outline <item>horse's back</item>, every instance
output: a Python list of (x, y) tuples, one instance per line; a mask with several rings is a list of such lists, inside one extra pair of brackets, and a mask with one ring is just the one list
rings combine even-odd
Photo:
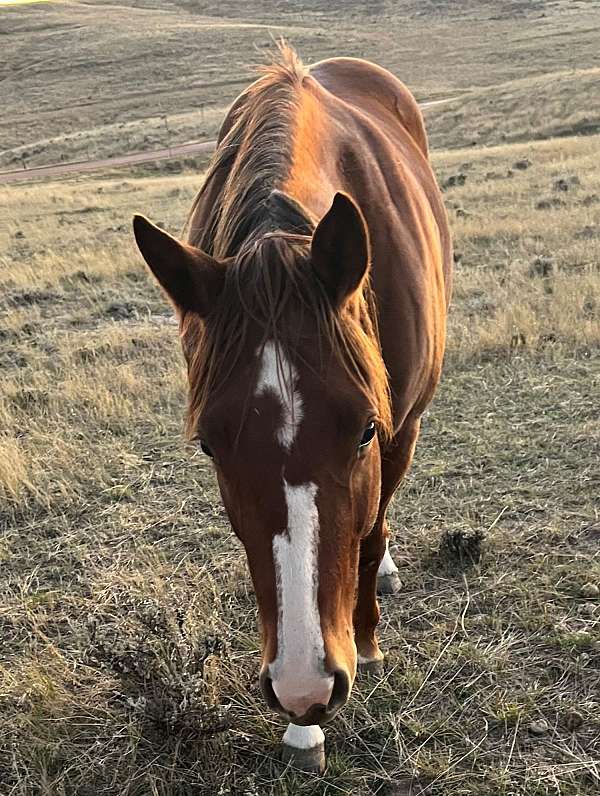
[[(403, 235), (415, 233), (416, 227), (408, 222), (409, 210), (418, 204), (426, 214), (432, 214), (440, 241), (447, 300), (450, 294), (452, 262), (452, 250), (446, 213), (438, 186), (429, 161), (427, 134), (419, 105), (408, 88), (388, 70), (365, 60), (353, 58), (332, 58), (317, 63), (309, 68), (309, 73), (335, 102), (338, 106), (333, 113), (341, 114), (342, 123), (347, 122), (347, 130), (353, 130), (344, 144), (346, 151), (354, 149), (354, 160), (376, 160), (384, 177), (385, 186), (398, 210), (405, 217)], [(371, 204), (370, 197), (355, 195), (359, 204)]]
[(325, 115), (336, 121), (331, 128), (340, 187), (351, 194), (363, 210), (371, 237), (373, 261), (372, 281), (379, 307), (379, 323), (382, 347), (395, 399), (395, 416), (399, 424), (408, 413), (422, 411), (432, 397), (440, 373), (444, 347), (446, 310), (450, 295), (452, 251), (448, 222), (440, 191), (429, 161), (426, 131), (418, 104), (407, 87), (387, 70), (361, 59), (335, 58), (310, 66), (309, 75), (320, 85), (317, 90)]
[(371, 62), (357, 58), (339, 57), (318, 62), (309, 68), (310, 75), (332, 94), (352, 106), (364, 113), (368, 113), (383, 124), (398, 123), (409, 133), (423, 154), (427, 156), (428, 149), (425, 129), (419, 106), (409, 89), (389, 71)]

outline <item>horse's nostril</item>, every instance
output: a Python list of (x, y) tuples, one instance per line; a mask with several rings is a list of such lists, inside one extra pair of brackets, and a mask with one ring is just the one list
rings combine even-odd
[(350, 690), (350, 681), (347, 673), (341, 670), (336, 670), (334, 673), (334, 682), (332, 692), (327, 707), (327, 712), (336, 711), (345, 704), (348, 698)]
[(260, 687), (268, 707), (276, 712), (281, 713), (282, 711), (282, 707), (274, 691), (271, 679), (265, 670), (260, 674), (259, 681)]

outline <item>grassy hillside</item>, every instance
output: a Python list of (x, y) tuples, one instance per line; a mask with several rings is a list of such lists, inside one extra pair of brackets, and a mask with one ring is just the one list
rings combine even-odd
[(431, 145), (436, 148), (476, 145), (487, 146), (511, 142), (550, 138), (578, 134), (589, 135), (600, 131), (600, 66), (588, 69), (574, 69), (567, 72), (552, 72), (542, 76), (530, 77), (470, 92), (451, 102), (433, 106), (425, 112), (431, 135)]
[[(420, 98), (455, 97), (471, 91), (467, 105), (454, 104), (440, 119), (440, 134), (434, 139), (443, 146), (466, 146), (473, 140), (500, 142), (503, 132), (510, 141), (516, 124), (518, 136), (530, 120), (540, 135), (559, 126), (577, 132), (583, 116), (589, 129), (598, 124), (598, 78), (591, 70), (600, 68), (600, 11), (596, 3), (536, 0), (503, 0), (499, 2), (427, 2), (383, 0), (376, 2), (278, 2), (244, 3), (237, 0), (222, 2), (109, 2), (67, 2), (2, 8), (0, 34), (3, 57), (0, 62), (0, 168), (13, 168), (84, 157), (95, 158), (212, 136), (225, 107), (252, 76), (252, 66), (263, 61), (264, 51), (276, 36), (288, 36), (308, 63), (335, 54), (370, 58), (393, 70)], [(576, 70), (578, 77), (544, 83), (542, 75), (567, 75)], [(487, 130), (493, 118), (500, 117), (499, 130)], [(498, 85), (497, 106), (489, 106)], [(503, 116), (514, 109), (514, 123)], [(534, 80), (542, 78), (542, 91)]]
[(388, 659), (384, 679), (358, 682), (349, 705), (327, 731), (329, 769), (322, 779), (285, 772), (272, 756), (284, 725), (267, 711), (258, 690), (256, 610), (243, 552), (228, 528), (208, 460), (186, 450), (181, 439), (185, 376), (170, 311), (147, 276), (131, 242), (130, 215), (141, 210), (177, 233), (201, 178), (193, 173), (141, 178), (134, 173), (0, 189), (3, 212), (0, 240), (0, 732), (0, 784), (10, 794), (331, 794), (592, 796), (600, 786), (600, 576), (598, 511), (600, 435), (597, 401), (600, 385), (600, 177), (595, 167), (600, 136), (437, 153), (435, 160), (452, 218), (458, 262), (445, 377), (427, 418), (413, 471), (392, 508), (393, 552), (402, 570), (403, 593), (383, 601), (381, 637)]

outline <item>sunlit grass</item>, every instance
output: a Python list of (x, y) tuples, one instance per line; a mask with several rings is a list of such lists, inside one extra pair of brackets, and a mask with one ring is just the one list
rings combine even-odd
[(17, 5), (21, 5), (39, 3), (48, 3), (54, 0), (0, 0), (0, 6)]
[[(282, 772), (274, 756), (283, 726), (265, 707), (257, 686), (259, 640), (254, 597), (241, 547), (228, 528), (209, 463), (185, 447), (181, 433), (185, 396), (185, 375), (171, 310), (150, 280), (132, 243), (129, 216), (141, 210), (177, 234), (201, 177), (195, 174), (148, 178), (104, 177), (1, 189), (4, 224), (0, 232), (0, 689), (0, 778), (16, 794), (39, 792), (134, 794), (217, 793), (226, 781), (233, 792), (287, 794), (357, 793), (406, 794), (412, 780), (432, 794), (570, 796), (596, 793), (600, 779), (600, 710), (598, 509), (600, 294), (599, 177), (595, 164), (597, 137), (435, 154), (440, 180), (466, 173), (465, 185), (445, 190), (458, 258), (444, 379), (426, 419), (412, 474), (392, 507), (393, 552), (402, 572), (403, 594), (383, 601), (380, 636), (389, 661), (383, 681), (358, 681), (348, 706), (327, 730), (328, 770), (321, 780)], [(552, 210), (535, 209), (539, 199), (559, 195), (565, 203)], [(580, 183), (558, 192), (555, 180), (575, 175)], [(527, 156), (532, 164), (521, 172), (513, 165)]]

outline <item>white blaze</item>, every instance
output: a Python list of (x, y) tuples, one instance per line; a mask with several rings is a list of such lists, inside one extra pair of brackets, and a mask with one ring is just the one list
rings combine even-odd
[(385, 553), (380, 563), (377, 573), (378, 576), (383, 576), (393, 574), (398, 572), (398, 569), (393, 560), (389, 552), (389, 542), (390, 541), (386, 540), (386, 548)]
[[(286, 701), (303, 698), (317, 691), (326, 692), (333, 683), (333, 677), (324, 672), (324, 647), (318, 605), (318, 563), (319, 517), (316, 503), (317, 485), (311, 482), (292, 486), (283, 478), (283, 485), (287, 509), (287, 533), (275, 535), (273, 539), (273, 554), (276, 572), (278, 612), (278, 640), (277, 657), (268, 667), (275, 692), (279, 698), (278, 684), (285, 680)], [(297, 389), (298, 373), (283, 352), (270, 340), (264, 346), (255, 395), (270, 393), (279, 400), (282, 411), (282, 422), (276, 433), (279, 444), (289, 452), (297, 436), (298, 428), (303, 416), (303, 400)], [(305, 730), (290, 724), (289, 733)], [(318, 693), (314, 701), (320, 701)]]
[(303, 401), (296, 387), (298, 375), (292, 363), (288, 361), (284, 354), (272, 341), (268, 341), (263, 347), (261, 366), (256, 388), (256, 395), (271, 393), (279, 400), (282, 408), (282, 422), (277, 432), (277, 439), (284, 448), (289, 451), (295, 439), (303, 414)]
[[(319, 520), (316, 502), (317, 486), (312, 483), (290, 486), (284, 478), (284, 490), (288, 513), (287, 534), (276, 535), (273, 540), (273, 550), (276, 569), (279, 617), (278, 622), (278, 648), (276, 660), (269, 667), (274, 689), (277, 695), (277, 680), (293, 681), (293, 691), (299, 698), (311, 692), (317, 682), (323, 687), (326, 683), (331, 685), (333, 678), (323, 672), (324, 648), (318, 605), (318, 540)], [(286, 689), (289, 698), (289, 685)]]

